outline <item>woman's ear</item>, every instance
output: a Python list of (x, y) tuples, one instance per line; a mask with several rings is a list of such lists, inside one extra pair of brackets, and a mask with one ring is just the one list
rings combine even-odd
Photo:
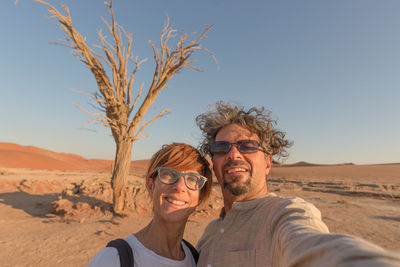
[(150, 194), (152, 194), (154, 189), (154, 180), (152, 178), (148, 177), (147, 176), (146, 183), (146, 187)]

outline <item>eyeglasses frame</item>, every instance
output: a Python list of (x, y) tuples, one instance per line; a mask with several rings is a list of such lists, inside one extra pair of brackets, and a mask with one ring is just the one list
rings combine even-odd
[[(170, 185), (172, 185), (178, 182), (182, 176), (186, 187), (191, 190), (196, 191), (198, 191), (202, 189), (206, 183), (208, 179), (208, 178), (201, 175), (197, 173), (183, 173), (173, 168), (167, 167), (165, 167), (161, 166), (163, 167), (158, 167), (156, 168), (158, 180), (163, 184)], [(170, 170), (177, 172), (179, 175), (177, 179), (174, 182), (170, 183), (166, 183), (162, 181), (160, 175), (160, 171), (165, 169)], [(192, 175), (199, 176), (204, 182), (202, 186), (200, 188), (196, 189), (190, 188), (187, 183), (186, 178), (187, 175)]]

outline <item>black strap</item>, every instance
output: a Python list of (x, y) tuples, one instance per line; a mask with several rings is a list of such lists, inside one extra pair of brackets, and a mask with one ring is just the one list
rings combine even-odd
[(118, 251), (120, 262), (120, 266), (123, 267), (134, 267), (134, 261), (132, 249), (130, 245), (123, 239), (117, 239), (110, 241), (107, 245), (107, 247), (113, 247), (117, 249)]
[[(123, 267), (134, 267), (134, 261), (132, 249), (128, 242), (123, 239), (117, 239), (110, 241), (107, 245), (107, 247), (113, 247), (117, 249), (118, 251), (119, 256), (120, 260), (120, 266)], [(181, 241), (183, 241), (188, 248), (189, 248), (194, 259), (196, 264), (197, 264), (199, 256), (199, 254), (192, 244), (187, 241), (184, 239)]]
[(184, 239), (182, 240), (190, 250), (194, 259), (196, 264), (197, 264), (199, 256), (199, 253), (198, 252), (193, 245)]

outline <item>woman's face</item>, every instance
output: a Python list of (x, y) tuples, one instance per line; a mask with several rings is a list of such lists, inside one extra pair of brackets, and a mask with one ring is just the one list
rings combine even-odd
[[(149, 191), (152, 197), (153, 203), (154, 216), (156, 216), (165, 221), (170, 222), (177, 222), (186, 221), (191, 213), (193, 213), (199, 202), (200, 190), (192, 190), (185, 186), (185, 182), (183, 177), (180, 177), (176, 183), (168, 185), (160, 182), (157, 175), (155, 179), (148, 178), (147, 185)], [(181, 173), (199, 173), (194, 170), (186, 170)]]

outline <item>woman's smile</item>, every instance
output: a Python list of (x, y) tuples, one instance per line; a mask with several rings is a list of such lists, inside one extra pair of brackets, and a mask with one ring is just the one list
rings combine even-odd
[(188, 202), (176, 199), (169, 197), (165, 197), (164, 199), (169, 203), (179, 206), (185, 206), (187, 203)]

